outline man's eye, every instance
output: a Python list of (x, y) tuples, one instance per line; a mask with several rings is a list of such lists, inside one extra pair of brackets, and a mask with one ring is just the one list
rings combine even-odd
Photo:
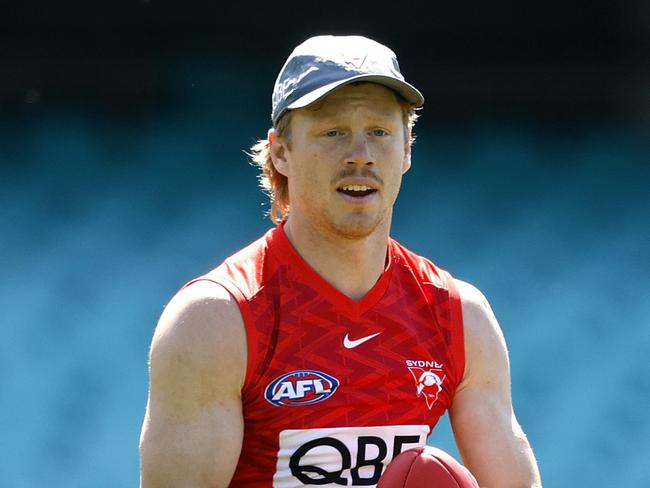
[(325, 135), (328, 137), (336, 137), (338, 134), (339, 136), (339, 131), (335, 129), (333, 129), (325, 132)]
[(375, 136), (381, 137), (387, 135), (387, 133), (385, 130), (381, 129), (373, 129), (371, 133)]

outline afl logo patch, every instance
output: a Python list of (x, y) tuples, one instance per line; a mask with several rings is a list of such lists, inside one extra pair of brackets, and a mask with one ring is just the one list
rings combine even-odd
[(265, 399), (276, 406), (295, 406), (312, 404), (323, 401), (333, 395), (339, 385), (339, 381), (334, 377), (319, 371), (309, 370), (301, 370), (288, 373), (277, 378), (268, 385), (265, 391)]

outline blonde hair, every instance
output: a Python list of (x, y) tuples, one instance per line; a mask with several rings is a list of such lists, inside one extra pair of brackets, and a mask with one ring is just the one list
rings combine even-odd
[[(258, 167), (260, 171), (258, 178), (261, 189), (267, 194), (270, 200), (269, 218), (277, 225), (288, 217), (290, 207), (289, 202), (289, 194), (287, 177), (279, 173), (272, 162), (269, 139), (259, 139), (250, 149), (250, 153), (247, 153), (251, 159), (251, 164)], [(419, 116), (415, 107), (398, 96), (403, 109), (404, 125), (406, 136), (410, 131), (409, 146), (415, 142), (415, 137), (412, 130)], [(276, 136), (284, 139), (289, 149), (291, 143), (290, 124), (292, 111), (288, 111), (280, 117), (274, 128)]]

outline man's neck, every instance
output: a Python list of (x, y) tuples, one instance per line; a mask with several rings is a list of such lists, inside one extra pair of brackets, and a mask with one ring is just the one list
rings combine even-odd
[(382, 274), (385, 268), (389, 234), (390, 222), (381, 225), (370, 235), (364, 238), (356, 239), (351, 239), (321, 232), (307, 225), (301, 225), (289, 218), (284, 227), (285, 232), (289, 240), (299, 254), (317, 273), (338, 290), (353, 300), (358, 301), (370, 291)]

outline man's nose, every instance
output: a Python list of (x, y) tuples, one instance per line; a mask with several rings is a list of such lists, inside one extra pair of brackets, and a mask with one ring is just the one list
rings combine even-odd
[(358, 165), (371, 166), (375, 164), (375, 160), (371, 144), (367, 135), (360, 133), (358, 134), (354, 134), (350, 142), (349, 150), (344, 159), (346, 165)]

